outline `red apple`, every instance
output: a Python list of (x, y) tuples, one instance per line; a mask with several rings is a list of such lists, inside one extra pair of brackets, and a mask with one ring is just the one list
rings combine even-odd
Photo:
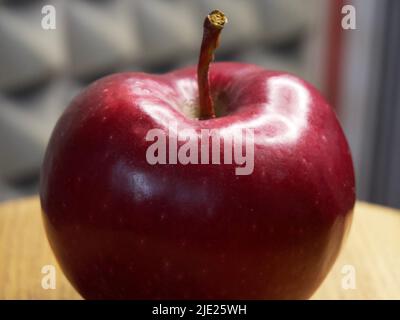
[[(73, 100), (56, 125), (47, 149), (42, 170), (40, 195), (45, 226), (50, 244), (66, 276), (84, 298), (179, 299), (301, 299), (310, 297), (326, 276), (336, 258), (350, 225), (355, 199), (354, 175), (351, 157), (346, 139), (331, 107), (311, 85), (289, 74), (266, 70), (254, 65), (234, 63), (214, 63), (208, 68), (221, 26), (213, 20), (215, 12), (206, 19), (202, 51), (196, 79), (196, 68), (192, 67), (162, 75), (152, 75), (141, 73), (120, 73), (98, 80)], [(190, 128), (199, 139), (202, 128), (236, 134), (246, 128), (254, 129), (254, 167), (250, 174), (236, 175), (237, 164), (186, 164), (150, 164), (146, 158), (150, 143), (147, 135), (153, 129), (161, 129), (168, 141), (175, 141), (178, 150), (186, 141), (175, 140), (170, 126), (174, 122), (179, 130)], [(226, 155), (222, 144), (218, 150), (222, 160)], [(212, 152), (211, 142), (207, 151)]]

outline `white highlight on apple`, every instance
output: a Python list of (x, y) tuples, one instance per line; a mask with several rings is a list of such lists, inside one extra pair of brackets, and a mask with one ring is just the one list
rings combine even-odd
[[(170, 122), (168, 126), (168, 132), (157, 128), (149, 130), (145, 137), (146, 141), (153, 142), (146, 150), (146, 160), (150, 165), (163, 164), (180, 164), (184, 165), (193, 164), (213, 164), (217, 165), (226, 164), (236, 164), (235, 175), (250, 175), (254, 169), (254, 130), (250, 128), (246, 128), (225, 133), (215, 129), (202, 129), (198, 133), (192, 128), (187, 128), (180, 130), (176, 122)], [(222, 153), (223, 159), (220, 158)]]
[(265, 103), (264, 107), (266, 112), (246, 121), (242, 121), (222, 129), (224, 135), (247, 127), (256, 128), (254, 129), (272, 126), (279, 124), (284, 128), (279, 134), (269, 136), (265, 135), (257, 136), (257, 144), (271, 145), (276, 144), (288, 144), (296, 141), (307, 124), (307, 117), (311, 98), (300, 82), (296, 79), (287, 75), (282, 76), (276, 76), (269, 78), (266, 82), (266, 90), (269, 94), (269, 102)]

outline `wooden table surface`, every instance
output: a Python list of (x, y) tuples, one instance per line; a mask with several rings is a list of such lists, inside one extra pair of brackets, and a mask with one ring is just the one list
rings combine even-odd
[[(400, 211), (370, 204), (358, 202), (356, 206), (353, 224), (349, 237), (335, 265), (312, 299), (400, 299)], [(59, 268), (47, 242), (42, 224), (39, 201), (36, 197), (0, 203), (0, 299), (80, 299), (79, 295), (70, 285)], [(43, 289), (41, 285), (42, 275), (42, 267), (46, 265), (54, 265), (56, 269), (56, 289)], [(355, 288), (344, 288), (343, 284), (355, 284)], [(348, 279), (355, 274), (355, 283)]]

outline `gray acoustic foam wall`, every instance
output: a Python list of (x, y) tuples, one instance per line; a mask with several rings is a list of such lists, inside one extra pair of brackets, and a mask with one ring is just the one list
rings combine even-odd
[[(307, 78), (309, 71), (304, 63), (310, 38), (325, 38), (318, 34), (322, 29), (315, 26), (314, 20), (321, 7), (321, 1), (315, 0), (302, 1), (284, 0), (174, 0), (54, 0), (47, 1), (30, 0), (0, 0), (0, 200), (35, 192), (43, 153), (54, 124), (72, 97), (90, 82), (105, 74), (125, 70), (153, 72), (162, 72), (195, 63), (200, 43), (204, 16), (217, 6), (229, 16), (230, 22), (225, 29), (220, 49), (217, 53), (217, 60), (231, 59), (258, 63), (269, 68), (287, 70)], [(56, 10), (56, 30), (45, 30), (41, 29), (42, 9), (43, 5), (53, 5)], [(318, 75), (308, 79), (320, 87)], [(324, 45), (313, 41), (314, 50)]]

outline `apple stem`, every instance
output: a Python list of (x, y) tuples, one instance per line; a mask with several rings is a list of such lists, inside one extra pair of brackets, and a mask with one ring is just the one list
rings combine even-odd
[(224, 13), (218, 10), (214, 10), (205, 18), (203, 28), (203, 37), (200, 52), (197, 71), (197, 76), (199, 95), (200, 115), (200, 119), (204, 120), (206, 119), (215, 118), (215, 112), (213, 103), (210, 92), (209, 81), (209, 67), (214, 58), (214, 51), (219, 45), (219, 39), (221, 31), (228, 20)]

